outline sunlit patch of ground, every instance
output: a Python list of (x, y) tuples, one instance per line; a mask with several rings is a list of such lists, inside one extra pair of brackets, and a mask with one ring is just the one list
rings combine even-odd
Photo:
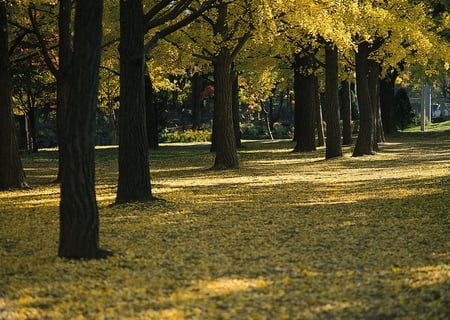
[(152, 193), (161, 200), (150, 203), (114, 206), (117, 177), (117, 148), (104, 148), (98, 151), (97, 176), (97, 197), (100, 207), (100, 242), (102, 247), (114, 251), (115, 256), (103, 261), (68, 261), (57, 258), (59, 187), (52, 182), (57, 171), (57, 157), (52, 150), (23, 158), (33, 190), (0, 192), (0, 319), (420, 319), (448, 319), (450, 308), (450, 139), (440, 135), (438, 139), (400, 137), (384, 144), (375, 156), (351, 158), (351, 148), (345, 147), (343, 158), (325, 161), (323, 147), (315, 152), (302, 154), (290, 152), (294, 146), (290, 141), (248, 141), (240, 152), (241, 168), (234, 171), (217, 172), (209, 170), (214, 156), (205, 144), (179, 145), (163, 145), (151, 154)]

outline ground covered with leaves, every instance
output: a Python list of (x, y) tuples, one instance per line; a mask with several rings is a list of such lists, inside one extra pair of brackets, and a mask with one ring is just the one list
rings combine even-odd
[(307, 154), (290, 153), (294, 146), (290, 141), (246, 141), (239, 152), (241, 166), (240, 170), (220, 172), (208, 170), (214, 160), (206, 144), (165, 145), (151, 154), (152, 194), (162, 199), (151, 203), (113, 206), (117, 180), (117, 148), (99, 149), (97, 153), (97, 193), (101, 223), (100, 246), (115, 253), (110, 259), (94, 261), (69, 261), (57, 258), (59, 187), (52, 182), (56, 175), (57, 157), (56, 151), (45, 151), (23, 158), (29, 182), (34, 186), (32, 190), (0, 192), (0, 319), (449, 319), (450, 308), (450, 134), (425, 136), (419, 133), (393, 138), (381, 145), (381, 151), (374, 156), (351, 158), (351, 149), (345, 149), (344, 158), (325, 161), (323, 149)]

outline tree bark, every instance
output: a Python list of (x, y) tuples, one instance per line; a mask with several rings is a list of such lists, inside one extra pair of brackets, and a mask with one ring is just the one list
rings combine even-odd
[(232, 75), (232, 57), (228, 48), (222, 47), (214, 60), (215, 83), (214, 106), (214, 140), (216, 156), (214, 164), (212, 168), (216, 170), (232, 169), (240, 167), (237, 154), (236, 140), (233, 122), (232, 91), (233, 82)]
[(350, 87), (351, 85), (349, 81), (345, 80), (341, 82), (341, 113), (343, 126), (342, 131), (343, 141), (343, 145), (351, 145), (352, 141), (352, 133), (351, 122), (352, 118), (351, 114), (352, 110), (351, 101), (351, 91)]
[(368, 79), (369, 73), (369, 63), (368, 59), (369, 53), (369, 44), (366, 42), (362, 42), (358, 47), (358, 51), (356, 54), (356, 71), (357, 93), (360, 116), (359, 132), (353, 153), (353, 156), (374, 155), (374, 148), (373, 144), (374, 140), (374, 119), (373, 108), (371, 102)]
[(295, 105), (296, 112), (295, 121), (295, 137), (296, 145), (293, 152), (308, 152), (316, 150), (315, 137), (315, 103), (316, 99), (315, 94), (315, 88), (316, 82), (315, 76), (308, 71), (311, 62), (309, 57), (301, 57), (297, 54), (295, 55), (294, 70), (294, 83)]
[(7, 15), (7, 7), (5, 1), (0, 1), (0, 189), (19, 188), (24, 188), (28, 187), (19, 154), (18, 145), (15, 129), (14, 120), (12, 111), (11, 92), (10, 63), (9, 59), (8, 40)]
[(331, 44), (326, 44), (325, 48), (326, 54), (326, 89), (327, 104), (326, 121), (327, 125), (326, 136), (326, 159), (341, 157), (342, 155), (341, 133), (340, 128), (340, 121), (338, 85), (338, 52), (336, 46)]
[(63, 162), (61, 187), (59, 256), (72, 259), (88, 259), (104, 257), (105, 252), (99, 249), (99, 222), (95, 191), (95, 127), (102, 31), (102, 0), (78, 0), (76, 4), (73, 64), (73, 70), (64, 119), (63, 140), (61, 151)]
[(242, 146), (241, 140), (240, 121), (240, 116), (239, 93), (238, 74), (233, 67), (231, 76), (232, 78), (232, 102), (233, 124), (234, 132), (236, 143), (236, 147), (239, 148)]
[[(64, 113), (68, 100), (68, 93), (71, 85), (70, 81), (71, 75), (71, 63), (73, 51), (72, 46), (71, 24), (72, 6), (71, 0), (60, 0), (59, 3), (58, 26), (59, 38), (59, 52), (58, 54), (59, 66), (58, 70), (54, 70), (54, 74), (57, 84), (57, 91), (56, 128), (58, 141), (58, 145), (61, 147), (64, 143), (63, 131), (65, 122), (64, 117)], [(62, 154), (59, 151), (59, 159), (58, 172), (56, 180), (57, 182), (61, 182), (63, 173), (62, 172), (64, 167)]]
[(136, 201), (148, 201), (153, 200), (150, 182), (149, 155), (146, 122), (144, 76), (144, 23), (142, 7), (142, 1), (132, 1), (120, 0), (120, 37), (121, 41), (119, 49), (120, 55), (120, 101), (119, 124), (119, 172), (118, 187), (116, 199), (117, 204)]
[(316, 119), (315, 120), (316, 124), (317, 136), (317, 146), (321, 147), (326, 145), (325, 144), (325, 136), (323, 122), (322, 106), (321, 101), (319, 87), (319, 82), (317, 76), (315, 76), (315, 87), (314, 91), (315, 103), (315, 115)]
[(192, 76), (191, 80), (191, 84), (192, 88), (191, 90), (192, 98), (191, 96), (192, 106), (192, 129), (195, 130), (199, 130), (201, 127), (201, 103), (202, 81), (202, 77), (199, 71), (196, 71)]
[(369, 60), (369, 78), (368, 76), (371, 103), (373, 110), (373, 116), (374, 140), (373, 145), (374, 151), (378, 151), (379, 147), (378, 143), (384, 141), (384, 135), (382, 129), (381, 115), (380, 108), (380, 90), (379, 86), (380, 66), (376, 61)]

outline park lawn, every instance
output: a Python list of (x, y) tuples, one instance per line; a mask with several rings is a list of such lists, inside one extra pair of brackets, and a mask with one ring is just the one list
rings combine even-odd
[(59, 186), (51, 182), (56, 175), (57, 154), (50, 150), (24, 157), (24, 165), (32, 190), (0, 192), (0, 319), (449, 319), (450, 306), (450, 134), (411, 134), (398, 136), (381, 145), (381, 151), (373, 156), (351, 158), (351, 148), (345, 148), (343, 158), (325, 161), (323, 148), (311, 153), (290, 153), (294, 146), (290, 141), (246, 141), (240, 151), (241, 169), (219, 172), (207, 170), (213, 163), (213, 156), (205, 144), (165, 145), (151, 154), (152, 193), (161, 200), (150, 203), (113, 206), (117, 179), (117, 148), (104, 148), (97, 151), (97, 196), (101, 221), (100, 246), (116, 253), (110, 259), (93, 261), (69, 261), (57, 258)]

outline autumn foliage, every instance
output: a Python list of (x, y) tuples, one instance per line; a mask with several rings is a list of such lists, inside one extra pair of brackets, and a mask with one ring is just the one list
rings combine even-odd
[(160, 200), (144, 204), (113, 205), (117, 184), (117, 148), (97, 149), (97, 197), (100, 212), (101, 246), (115, 253), (106, 260), (72, 261), (57, 258), (59, 187), (52, 183), (57, 170), (57, 155), (52, 149), (24, 157), (24, 165), (28, 179), (35, 187), (31, 190), (0, 192), (0, 319), (375, 319), (447, 319), (450, 308), (450, 222), (448, 213), (450, 194), (450, 138), (448, 134), (402, 136), (382, 145), (382, 150), (372, 157), (350, 158), (351, 150), (345, 147), (343, 158), (324, 161), (324, 147), (307, 154), (290, 153), (294, 145), (288, 140), (245, 142), (239, 153), (241, 165), (239, 170), (222, 172), (208, 170), (213, 157), (207, 144), (179, 144), (163, 145), (151, 155), (153, 192)]

